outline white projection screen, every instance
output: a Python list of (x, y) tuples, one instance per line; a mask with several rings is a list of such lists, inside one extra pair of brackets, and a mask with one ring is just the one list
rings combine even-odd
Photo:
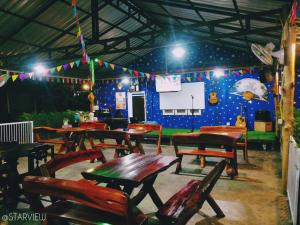
[(183, 83), (182, 85), (182, 89), (181, 91), (173, 92), (169, 92), (159, 93), (160, 103), (160, 108), (161, 110), (172, 109), (192, 109), (192, 96), (194, 97), (193, 106), (194, 109), (205, 109), (205, 97), (204, 86), (204, 82), (196, 82), (194, 83)]

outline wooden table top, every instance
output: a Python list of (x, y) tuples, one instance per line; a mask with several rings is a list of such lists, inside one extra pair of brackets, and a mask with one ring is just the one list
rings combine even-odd
[(141, 129), (126, 129), (118, 128), (113, 130), (117, 131), (121, 131), (125, 132), (130, 135), (143, 135), (150, 132), (149, 130)]
[(36, 128), (36, 130), (41, 128), (46, 130), (53, 131), (60, 133), (67, 132), (83, 132), (89, 129), (89, 128), (72, 127), (60, 128), (44, 127), (43, 127), (34, 127), (35, 130)]
[(205, 131), (203, 132), (184, 133), (180, 133), (172, 135), (173, 136), (182, 136), (189, 137), (187, 136), (193, 137), (197, 137), (203, 134), (217, 134), (221, 135), (228, 136), (235, 139), (239, 139), (241, 138), (243, 134), (240, 132), (227, 132), (221, 131), (219, 132), (215, 131), (209, 132), (211, 131)]
[(143, 154), (134, 153), (124, 157), (116, 159), (91, 169), (82, 172), (83, 177), (87, 179), (96, 180), (100, 182), (106, 182), (108, 183), (112, 181), (116, 182), (119, 185), (131, 185), (136, 187), (148, 179), (167, 169), (178, 161), (177, 157), (170, 156)]
[(40, 147), (44, 146), (45, 148), (49, 148), (53, 145), (51, 144), (36, 143), (28, 144), (19, 144), (15, 143), (13, 144), (8, 144), (0, 145), (0, 156), (1, 158), (12, 157), (18, 158), (19, 157), (28, 156), (29, 153), (34, 150), (34, 148)]

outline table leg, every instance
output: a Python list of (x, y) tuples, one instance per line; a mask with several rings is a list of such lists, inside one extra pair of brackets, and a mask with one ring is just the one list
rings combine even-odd
[(123, 192), (127, 193), (129, 197), (132, 193), (134, 188), (134, 187), (129, 185), (125, 185), (127, 186), (124, 186)]
[(145, 154), (145, 152), (140, 139), (138, 137), (136, 140), (136, 148), (138, 149), (139, 153), (144, 154)]
[(86, 150), (86, 147), (84, 143), (85, 138), (85, 134), (83, 132), (82, 134), (78, 134), (79, 141), (78, 142), (79, 150)]
[(160, 208), (163, 204), (160, 198), (157, 193), (153, 187), (153, 185), (155, 181), (157, 176), (156, 176), (151, 179), (147, 181), (143, 184), (143, 186), (137, 195), (132, 198), (132, 202), (136, 205), (137, 205), (145, 198), (148, 193), (150, 196), (157, 208)]
[(9, 169), (7, 179), (7, 186), (6, 194), (4, 194), (5, 202), (5, 206), (6, 204), (7, 208), (12, 210), (16, 208), (18, 201), (18, 197), (19, 197), (21, 193), (21, 189), (19, 185), (20, 179), (19, 172), (18, 174), (17, 167), (17, 163), (18, 165), (17, 159), (9, 159), (5, 160), (7, 161)]

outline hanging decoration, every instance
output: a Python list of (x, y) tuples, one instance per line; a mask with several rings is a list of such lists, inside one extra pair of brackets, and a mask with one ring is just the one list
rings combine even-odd
[(81, 27), (80, 26), (78, 13), (77, 8), (77, 2), (76, 0), (72, 0), (73, 14), (74, 18), (75, 16), (76, 22), (77, 33), (77, 37), (79, 40), (81, 45), (82, 55), (82, 60), (81, 60), (83, 64), (91, 62), (90, 61), (90, 59), (87, 53), (86, 46), (84, 39), (84, 37), (81, 31)]
[(3, 74), (5, 75), (1, 75), (0, 78), (0, 87), (4, 86), (9, 79), (11, 77), (7, 74)]

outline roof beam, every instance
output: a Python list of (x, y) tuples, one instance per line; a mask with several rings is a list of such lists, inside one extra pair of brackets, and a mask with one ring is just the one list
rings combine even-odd
[[(194, 8), (201, 12), (206, 12), (226, 16), (233, 17), (237, 15), (231, 10), (233, 9), (230, 8), (220, 7), (223, 9), (219, 9), (221, 8), (214, 5), (210, 5), (198, 3), (194, 2)], [(247, 14), (256, 14), (257, 18), (255, 19), (260, 20), (267, 22), (275, 22), (279, 20), (276, 18), (271, 18), (265, 17), (270, 15), (271, 14), (277, 13), (281, 13), (284, 7), (282, 8), (275, 9), (271, 10), (267, 10), (270, 12), (268, 14), (264, 14), (260, 12), (253, 12), (243, 11), (242, 15)], [(191, 10), (193, 9), (190, 5), (182, 4), (178, 3), (177, 1), (147, 0), (140, 0), (143, 2), (155, 3), (161, 5), (165, 5), (174, 7), (187, 9)], [(288, 7), (288, 6), (289, 5), (285, 6)]]
[[(121, 1), (117, 0), (117, 3), (113, 3), (115, 2), (110, 0), (105, 0), (107, 3), (108, 4), (112, 6), (114, 8), (127, 15), (130, 15), (130, 9), (131, 9), (128, 5), (127, 8), (128, 6), (128, 11), (125, 10), (120, 7), (120, 2)], [(152, 27), (152, 23), (146, 22), (146, 23), (144, 22), (140, 19), (133, 16), (129, 17), (140, 23), (144, 26), (152, 30), (156, 30)], [(146, 20), (148, 19), (146, 18), (145, 18)]]
[[(240, 30), (236, 32), (229, 33), (223, 34), (225, 33), (216, 33), (213, 35), (209, 37), (205, 36), (205, 37), (198, 36), (196, 35), (192, 35), (200, 41), (211, 40), (211, 41), (216, 40), (221, 40), (227, 38), (233, 38), (233, 39), (246, 34), (252, 35), (250, 34), (264, 34), (265, 32), (269, 32), (280, 29), (282, 27), (280, 26), (274, 26), (272, 27), (262, 28), (256, 29), (252, 29), (249, 31), (244, 30)], [(135, 37), (135, 35), (139, 35), (138, 30), (135, 31), (131, 33), (131, 34), (120, 37), (118, 37), (110, 39), (106, 39), (105, 41), (114, 41), (118, 40), (117, 45), (116, 42), (113, 46), (114, 47), (130, 38)], [(41, 51), (41, 52), (46, 51), (61, 51), (67, 49), (77, 48), (79, 46), (75, 45), (69, 45), (71, 46), (66, 46), (54, 48), (49, 48), (42, 50)], [(150, 35), (154, 36), (162, 33), (161, 29), (157, 31), (155, 31), (140, 33), (141, 35), (145, 35), (149, 36)], [(107, 48), (102, 51), (106, 52), (110, 52), (108, 51), (113, 48), (110, 45), (111, 48)], [(120, 49), (114, 49), (117, 51), (115, 52), (112, 50), (112, 53), (120, 53)], [(98, 44), (100, 43), (90, 43), (90, 45)], [(188, 32), (184, 34), (188, 35)], [(101, 54), (102, 50), (101, 52), (98, 54)], [(150, 37), (149, 42), (151, 39)], [(78, 51), (78, 49), (75, 50)], [(167, 31), (170, 32), (172, 31)], [(103, 41), (105, 40), (100, 40)], [(136, 47), (131, 47), (134, 48)]]
[(92, 40), (93, 42), (98, 40), (99, 38), (99, 27), (98, 10), (99, 12), (98, 7), (98, 0), (91, 0), (92, 23)]

